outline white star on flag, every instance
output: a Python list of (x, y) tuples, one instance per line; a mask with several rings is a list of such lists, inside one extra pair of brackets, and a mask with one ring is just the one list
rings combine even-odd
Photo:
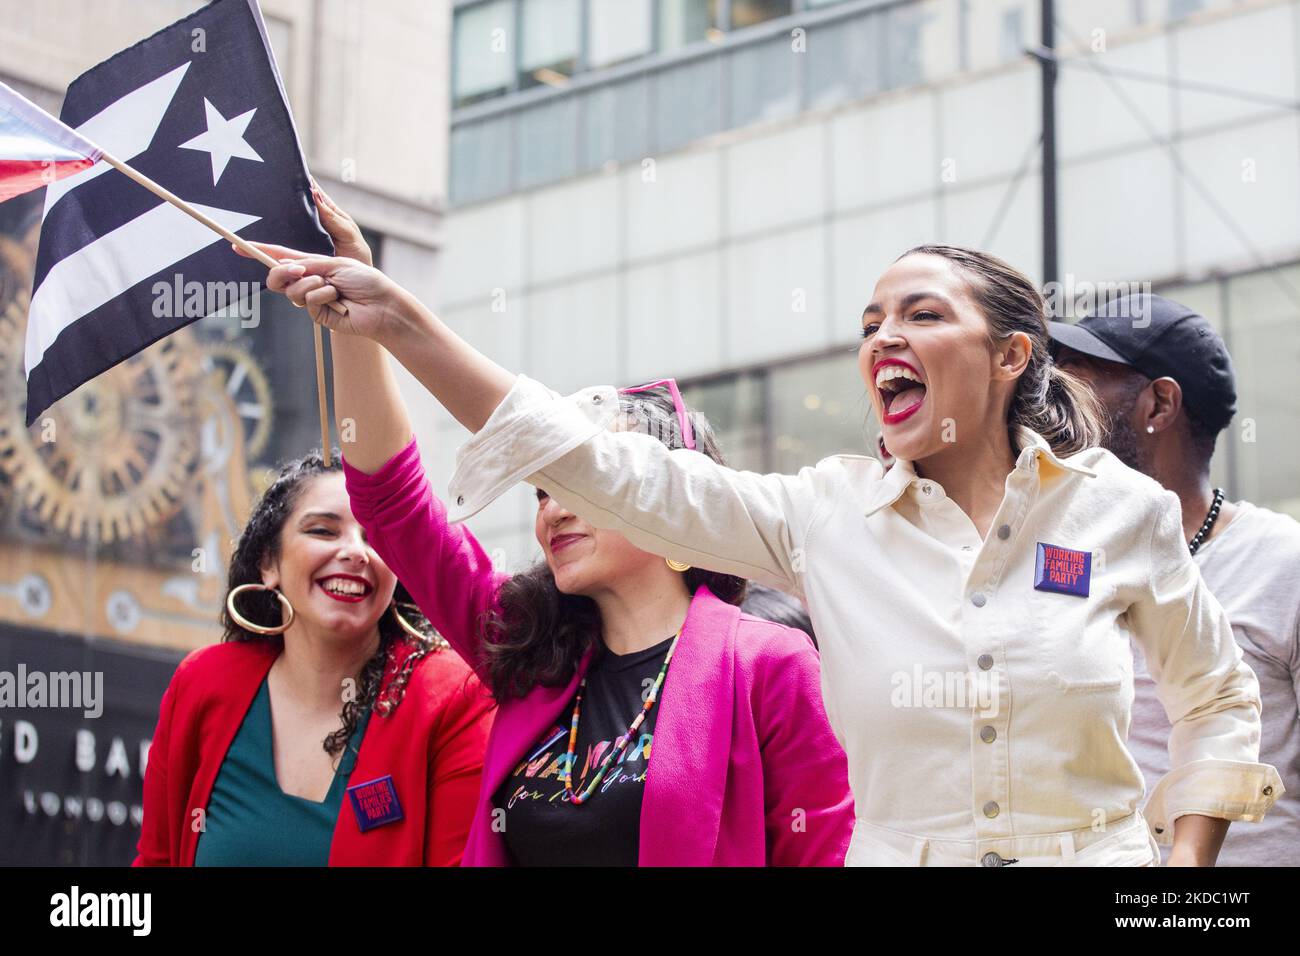
[(262, 162), (262, 158), (242, 137), (257, 109), (255, 108), (230, 119), (224, 118), (218, 109), (206, 98), (204, 98), (207, 123), (207, 131), (180, 146), (184, 148), (209, 152), (213, 171), (213, 185), (216, 186), (231, 158), (236, 157)]

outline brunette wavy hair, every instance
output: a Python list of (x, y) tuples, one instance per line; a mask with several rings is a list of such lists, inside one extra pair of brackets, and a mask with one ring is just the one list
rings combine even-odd
[[(380, 646), (363, 667), (356, 696), (344, 702), (341, 713), (343, 726), (326, 737), (322, 746), (332, 757), (342, 753), (363, 715), (373, 708), (386, 715), (400, 703), (415, 663), (443, 644), (399, 580), (394, 595), (394, 602), (403, 608), (403, 618), (426, 637), (418, 641), (398, 624), (392, 613), (386, 613), (379, 619)], [(274, 561), (280, 556), (282, 528), (311, 481), (323, 475), (341, 472), (340, 455), (335, 449), (330, 466), (326, 466), (318, 450), (283, 465), (275, 479), (258, 500), (236, 546), (230, 562), (227, 594), (239, 585), (261, 582), (261, 565), (266, 561)], [(279, 626), (283, 617), (277, 597), (269, 591), (252, 591), (240, 595), (238, 611), (250, 622), (271, 627)], [(281, 635), (263, 636), (244, 629), (231, 617), (223, 601), (221, 616), (224, 641), (281, 641)], [(377, 707), (386, 672), (393, 670), (381, 706)]]
[[(587, 648), (600, 643), (601, 617), (594, 599), (560, 592), (548, 564), (543, 560), (508, 579), (498, 593), (499, 608), (484, 621), (487, 639), (483, 643), (488, 686), (498, 700), (523, 696), (536, 686), (562, 685), (569, 680)], [(655, 390), (619, 395), (624, 428), (650, 434), (672, 449), (685, 448), (672, 397), (665, 391)], [(692, 567), (682, 575), (692, 595), (702, 586), (727, 603), (739, 606), (744, 600), (748, 582), (742, 578)], [(726, 464), (711, 425), (703, 414), (687, 407), (687, 417), (694, 434), (695, 450), (720, 464)]]

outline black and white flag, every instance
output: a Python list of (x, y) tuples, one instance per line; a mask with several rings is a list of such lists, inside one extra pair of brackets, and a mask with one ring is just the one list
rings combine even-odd
[[(329, 255), (334, 247), (318, 221), (302, 152), (256, 0), (215, 0), (211, 4), (88, 71), (70, 85), (61, 112), (62, 122), (242, 237)], [(236, 255), (221, 237), (103, 162), (48, 186), (25, 344), (28, 425), (57, 400), (100, 373), (205, 314), (184, 302), (184, 290), (208, 290), (219, 308), (239, 308), (242, 297), (260, 293), (267, 267)]]

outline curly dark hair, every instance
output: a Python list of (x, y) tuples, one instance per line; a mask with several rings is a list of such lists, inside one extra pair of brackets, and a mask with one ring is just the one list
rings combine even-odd
[[(344, 702), (341, 714), (343, 726), (326, 737), (322, 746), (332, 756), (338, 756), (349, 742), (362, 716), (371, 708), (385, 716), (399, 705), (415, 664), (426, 655), (445, 646), (399, 580), (394, 595), (394, 603), (402, 607), (403, 618), (425, 637), (418, 641), (401, 627), (392, 614), (386, 613), (379, 619), (380, 644), (361, 672), (357, 696)], [(261, 583), (262, 562), (279, 558), (282, 528), (311, 480), (326, 474), (341, 472), (340, 455), (336, 449), (327, 467), (319, 450), (286, 463), (255, 505), (231, 557), (227, 593), (242, 584)], [(270, 627), (279, 626), (283, 618), (278, 599), (271, 591), (251, 591), (240, 595), (238, 611), (247, 620)], [(221, 616), (224, 641), (282, 641), (282, 637), (259, 635), (244, 629), (231, 617), (223, 601)], [(385, 674), (390, 675), (385, 689)]]
[[(482, 643), (488, 686), (498, 700), (525, 696), (533, 687), (563, 685), (570, 679), (586, 649), (600, 642), (601, 616), (593, 598), (562, 593), (556, 586), (553, 574), (544, 559), (504, 582), (498, 595), (499, 608), (484, 622), (487, 639)], [(626, 430), (647, 432), (674, 450), (685, 447), (673, 400), (667, 392), (653, 391), (619, 395)], [(745, 598), (748, 582), (742, 578), (692, 567), (682, 575), (692, 595), (703, 585), (722, 601), (739, 606)], [(726, 464), (712, 427), (703, 414), (687, 407), (687, 417), (693, 431), (696, 450), (720, 464)]]

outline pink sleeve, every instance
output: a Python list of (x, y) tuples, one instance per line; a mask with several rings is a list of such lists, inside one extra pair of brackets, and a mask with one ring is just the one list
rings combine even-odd
[(352, 512), (365, 529), (370, 544), (408, 590), (430, 622), (483, 680), (481, 653), (483, 619), (494, 607), (498, 588), (509, 576), (495, 571), (487, 553), (463, 524), (448, 524), (445, 506), (433, 493), (422, 466), (415, 438), (371, 476), (342, 461)]
[(848, 783), (846, 754), (832, 732), (822, 701), (819, 656), (803, 633), (787, 629), (792, 641), (765, 660), (759, 684), (759, 711), (757, 717), (765, 785), (765, 808), (769, 866), (842, 866), (853, 830), (854, 806)]

